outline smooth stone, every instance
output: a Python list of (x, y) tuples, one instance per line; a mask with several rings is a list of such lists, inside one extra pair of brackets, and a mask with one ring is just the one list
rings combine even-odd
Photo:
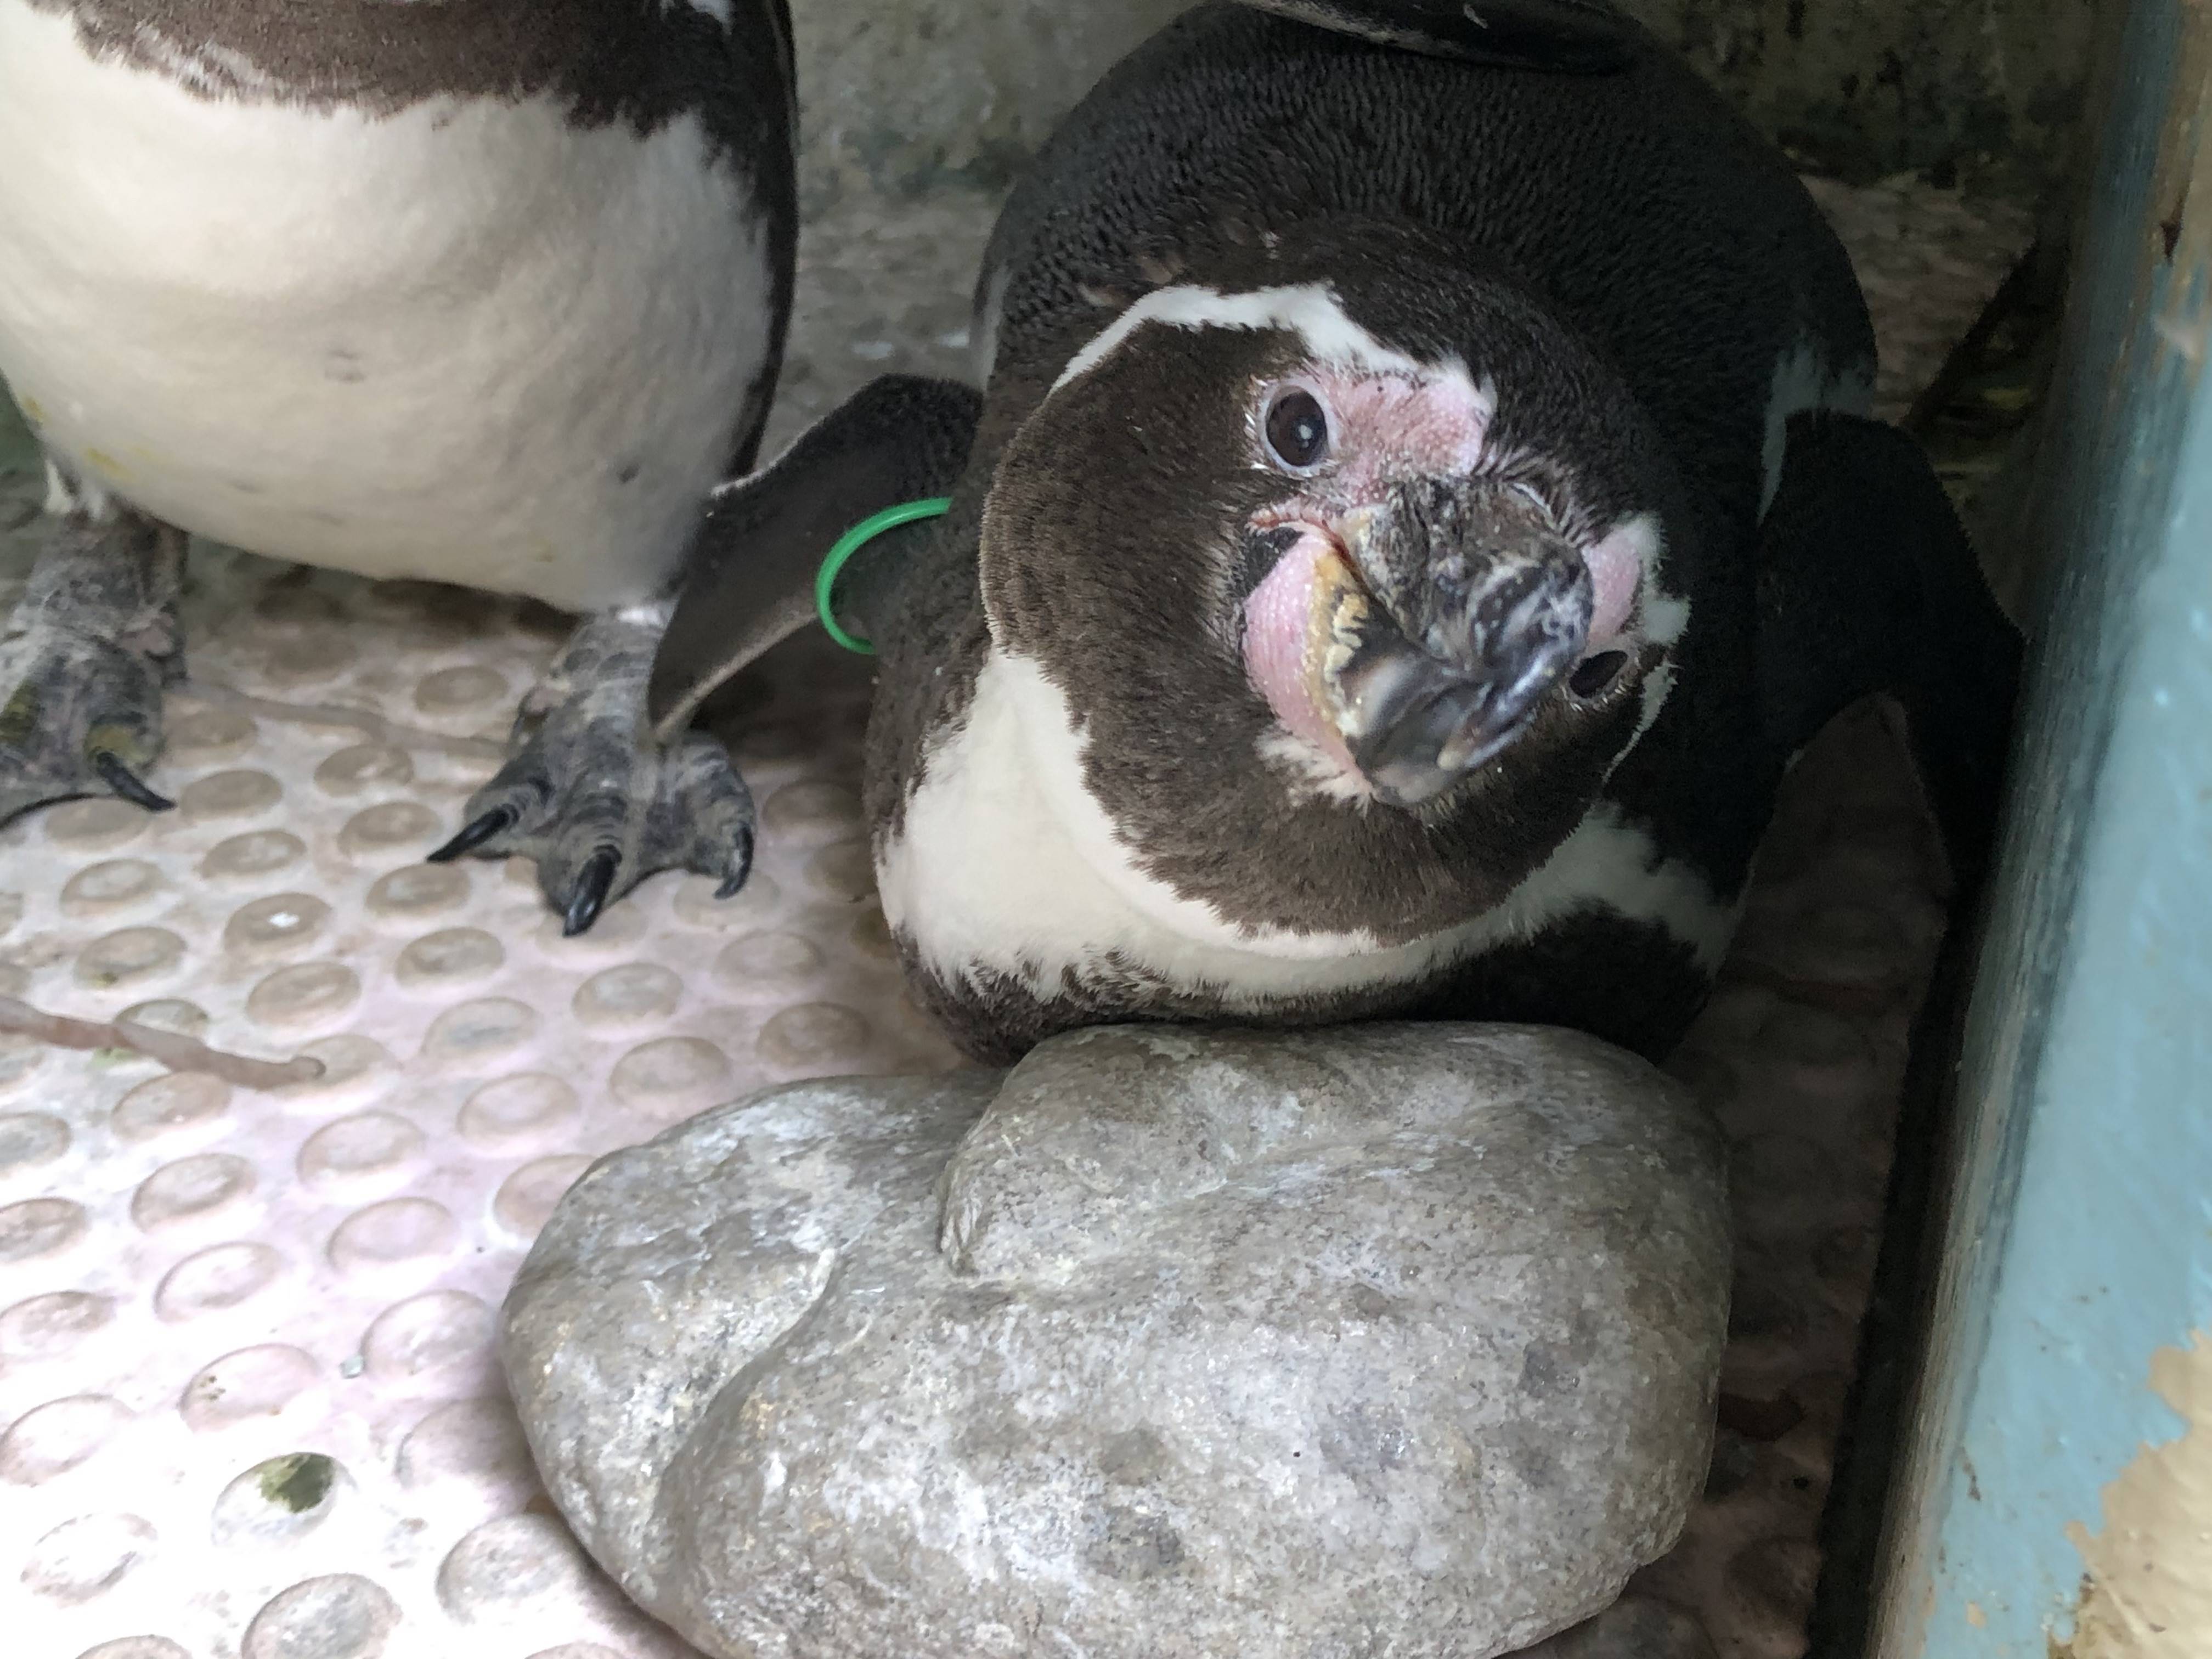
[(1107, 1027), (1054, 1038), (1007, 1073), (809, 1082), (759, 1092), (599, 1161), (561, 1199), (503, 1310), (501, 1358), (542, 1476), (586, 1547), (649, 1611), (722, 1659), (803, 1649), (814, 1659), (953, 1659), (1049, 1649), (1110, 1659), (1389, 1654), (1474, 1659), (1518, 1650), (1598, 1614), (1677, 1537), (1708, 1475), (1731, 1267), (1721, 1137), (1685, 1090), (1634, 1057), (1559, 1030), (1434, 1024), (1269, 1034)]

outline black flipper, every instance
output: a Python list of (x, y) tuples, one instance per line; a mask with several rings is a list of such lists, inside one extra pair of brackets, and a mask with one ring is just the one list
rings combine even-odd
[(1781, 758), (1794, 757), (1832, 715), (1869, 692), (1888, 691), (1904, 706), (1913, 755), (1947, 847), (1959, 897), (1970, 901), (1987, 868), (1995, 839), (2023, 652), (2022, 637), (1993, 599), (1972, 549), (1926, 455), (1909, 435), (1875, 421), (1823, 410), (1791, 418), (1782, 479), (1761, 528), (1757, 663), (1767, 735)]
[(1634, 58), (1641, 36), (1634, 24), (1603, 0), (1238, 0), (1249, 7), (1401, 50), (1495, 65), (1565, 72), (1599, 73), (1620, 70)]
[[(814, 579), (823, 557), (842, 532), (888, 506), (948, 493), (966, 463), (981, 410), (981, 394), (960, 382), (888, 374), (872, 382), (808, 430), (770, 466), (726, 489), (712, 505), (653, 665), (647, 693), (647, 715), (655, 737), (665, 743), (681, 730), (708, 694), (774, 645), (815, 618)], [(863, 550), (847, 568), (856, 577), (869, 554)]]

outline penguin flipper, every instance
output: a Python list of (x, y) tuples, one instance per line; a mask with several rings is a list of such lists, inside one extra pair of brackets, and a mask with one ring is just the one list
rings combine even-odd
[(679, 732), (709, 694), (770, 647), (815, 618), (814, 579), (823, 560), (840, 534), (885, 507), (947, 492), (965, 465), (981, 409), (981, 393), (958, 382), (904, 375), (878, 377), (805, 432), (772, 465), (719, 493), (709, 509), (653, 667), (647, 691), (647, 715), (654, 737), (665, 744)]
[(1634, 24), (1602, 0), (1237, 0), (1241, 4), (1376, 43), (1431, 56), (1510, 67), (1588, 73), (1612, 71), (1623, 67), (1634, 58), (1639, 36)]
[(1766, 736), (1780, 761), (1790, 760), (1840, 709), (1870, 692), (1888, 692), (1903, 706), (1915, 761), (1946, 845), (1958, 894), (1976, 890), (1993, 853), (2024, 647), (2021, 635), (1995, 601), (1971, 544), (1926, 454), (1907, 434), (1879, 422), (1827, 410), (1799, 414), (1790, 420), (1782, 479), (1760, 529), (1756, 669)]

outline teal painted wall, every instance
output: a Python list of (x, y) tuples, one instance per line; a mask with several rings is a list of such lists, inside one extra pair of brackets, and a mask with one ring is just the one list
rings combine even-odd
[(2056, 471), (2045, 524), (2051, 571), (2016, 755), (2011, 817), (1963, 1053), (1960, 1160), (1917, 1443), (1893, 1514), (1893, 1569), (1879, 1652), (1886, 1659), (2040, 1659), (2070, 1638), (2085, 1567), (2068, 1526), (2102, 1529), (2100, 1492), (2144, 1446), (2176, 1439), (2185, 1425), (2147, 1386), (2152, 1354), (2212, 1327), (2212, 386), (2203, 380), (2212, 242), (2204, 158), (2212, 26), (2175, 0), (2139, 0), (2124, 29), (2045, 454)]

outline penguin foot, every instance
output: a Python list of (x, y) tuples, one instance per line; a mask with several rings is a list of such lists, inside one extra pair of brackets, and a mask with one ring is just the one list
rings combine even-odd
[(148, 786), (142, 775), (161, 752), (163, 687), (182, 673), (181, 629), (174, 607), (183, 574), (184, 538), (179, 532), (128, 514), (101, 521), (75, 514), (61, 520), (0, 641), (0, 823), (40, 805), (82, 796), (111, 794), (155, 811), (174, 804)]
[(739, 890), (750, 869), (757, 815), (751, 795), (719, 742), (701, 732), (684, 732), (662, 746), (647, 737), (644, 719), (647, 677), (660, 632), (659, 621), (616, 613), (589, 618), (577, 629), (544, 689), (550, 707), (539, 713), (534, 698), (519, 721), (520, 749), (468, 802), (464, 828), (428, 858), (441, 863), (465, 855), (534, 858), (541, 889), (571, 937), (587, 930), (605, 906), (651, 874), (674, 867), (718, 878), (724, 896)]

